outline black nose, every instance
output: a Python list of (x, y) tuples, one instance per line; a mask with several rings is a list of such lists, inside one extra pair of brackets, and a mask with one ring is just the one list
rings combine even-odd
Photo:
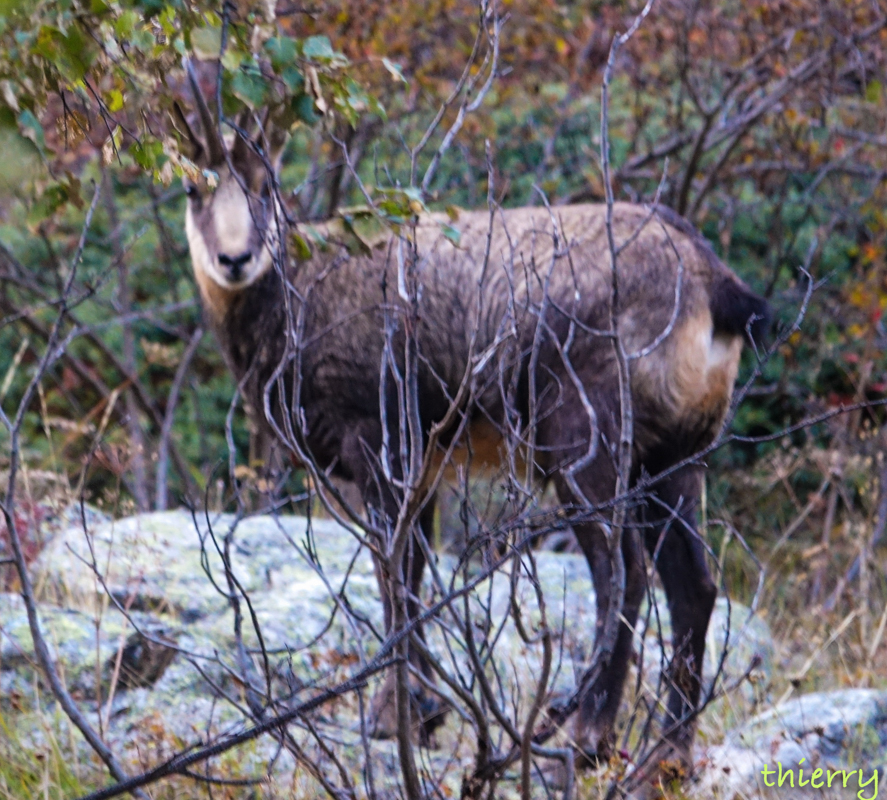
[(221, 265), (227, 268), (230, 277), (234, 282), (240, 279), (244, 265), (250, 260), (252, 256), (251, 252), (247, 251), (235, 257), (230, 256), (226, 254), (219, 254), (218, 260)]

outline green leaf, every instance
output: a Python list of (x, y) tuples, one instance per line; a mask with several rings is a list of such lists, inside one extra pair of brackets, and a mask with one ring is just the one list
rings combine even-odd
[(33, 142), (23, 137), (20, 132), (13, 127), (2, 126), (0, 130), (0, 150), (3, 154), (0, 164), (0, 194), (10, 195), (18, 191), (31, 180), (40, 174), (41, 162), (37, 151)]
[(114, 23), (114, 31), (118, 38), (125, 40), (129, 38), (140, 20), (139, 14), (132, 10), (127, 10), (120, 14)]
[(410, 200), (418, 202), (424, 206), (424, 202), (422, 192), (419, 187), (409, 186), (411, 187), (405, 187), (399, 190)]
[(135, 29), (132, 34), (130, 40), (130, 46), (144, 53), (149, 52), (157, 43), (156, 39), (151, 30), (147, 27), (142, 26)]
[(402, 187), (383, 189), (377, 187), (376, 191), (381, 197), (378, 206), (388, 217), (400, 221), (404, 221), (414, 215), (418, 215), (429, 212), (422, 197), (421, 189), (417, 187)]
[(296, 62), (298, 55), (296, 41), (290, 37), (275, 37), (265, 42), (265, 49), (268, 53), (273, 68), (275, 72), (279, 73)]
[(139, 4), (145, 20), (148, 20), (162, 13), (166, 8), (166, 0), (140, 0)]
[(81, 32), (77, 26), (72, 25), (66, 34), (57, 28), (43, 25), (38, 33), (36, 42), (31, 51), (43, 56), (53, 64), (65, 80), (71, 83), (77, 83), (84, 78), (96, 55), (93, 44)]
[(298, 120), (310, 126), (315, 124), (321, 117), (315, 112), (315, 105), (313, 97), (306, 93), (302, 93), (292, 99), (291, 104), (292, 109)]
[(192, 48), (199, 59), (206, 60), (218, 58), (221, 51), (221, 28), (217, 27), (200, 27), (191, 31), (190, 39)]
[(234, 95), (249, 107), (255, 110), (264, 106), (267, 95), (267, 86), (259, 70), (242, 69), (234, 74), (231, 84), (231, 88)]
[(304, 77), (297, 67), (290, 65), (286, 65), (280, 73), (281, 78), (289, 91), (294, 92), (301, 90), (305, 82)]
[(328, 60), (333, 58), (337, 55), (332, 48), (329, 38), (325, 36), (311, 36), (304, 40), (302, 51), (305, 58), (311, 59)]
[(222, 64), (225, 70), (231, 73), (237, 72), (241, 68), (245, 61), (250, 61), (249, 56), (241, 51), (228, 47), (222, 57)]
[(376, 97), (369, 95), (368, 98), (368, 110), (379, 117), (383, 120), (387, 120), (387, 113), (385, 109)]
[(458, 247), (461, 241), (461, 234), (459, 230), (450, 225), (444, 224), (442, 228), (443, 235), (456, 246)]
[(176, 35), (179, 31), (179, 26), (178, 17), (174, 9), (171, 6), (164, 9), (162, 13), (157, 16), (157, 21), (160, 25), (162, 30), (166, 35), (171, 37)]
[(293, 252), (296, 258), (300, 260), (305, 261), (311, 258), (312, 254), (311, 248), (302, 236), (294, 233), (290, 238), (290, 242), (292, 246)]
[(882, 85), (880, 81), (872, 80), (867, 85), (865, 94), (867, 102), (880, 104), (882, 95)]
[(0, 14), (8, 17), (13, 16), (19, 12), (27, 9), (31, 7), (31, 3), (27, 0), (0, 0)]
[(29, 210), (27, 216), (27, 221), (30, 226), (35, 227), (56, 213), (69, 199), (69, 187), (59, 183), (54, 183), (47, 187)]
[(42, 126), (32, 112), (26, 109), (19, 114), (17, 119), (22, 135), (31, 140), (42, 153), (46, 147), (44, 131)]
[(345, 81), (345, 88), (347, 93), (346, 98), (349, 105), (357, 111), (365, 111), (368, 105), (368, 98), (367, 94), (361, 86), (353, 79), (347, 78)]
[(164, 156), (162, 141), (155, 139), (144, 137), (141, 142), (137, 142), (132, 146), (130, 151), (133, 158), (139, 166), (146, 170), (156, 170), (161, 164), (161, 160)]
[(311, 239), (318, 245), (324, 248), (328, 245), (328, 237), (314, 226), (309, 224), (306, 229)]
[(358, 221), (357, 219), (349, 217), (342, 217), (342, 242), (350, 254), (355, 255), (368, 255), (371, 251), (371, 247), (362, 237), (358, 228), (361, 227), (362, 220)]

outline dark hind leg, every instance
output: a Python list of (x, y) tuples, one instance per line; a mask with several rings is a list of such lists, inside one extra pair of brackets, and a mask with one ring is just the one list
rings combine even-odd
[(716, 588), (705, 561), (705, 550), (696, 528), (695, 517), (700, 494), (701, 472), (700, 468), (688, 468), (656, 485), (647, 507), (646, 543), (665, 590), (673, 629), (673, 654), (669, 676), (669, 693), (663, 727), (665, 746), (661, 754), (650, 760), (677, 759), (682, 770), (687, 771), (693, 766), (690, 749), (695, 730), (695, 714), (701, 694), (703, 662), (707, 630), (716, 597)]
[(609, 759), (615, 741), (614, 723), (619, 708), (632, 651), (634, 632), (639, 606), (644, 594), (645, 578), (641, 548), (637, 531), (627, 526), (623, 533), (621, 550), (625, 573), (625, 586), (621, 609), (614, 609), (611, 594), (612, 566), (604, 533), (599, 525), (588, 524), (574, 527), (577, 539), (589, 563), (595, 588), (596, 606), (595, 650), (600, 642), (606, 622), (612, 613), (620, 615), (616, 640), (609, 658), (598, 676), (581, 699), (573, 729), (574, 745), (579, 751), (586, 765)]
[[(605, 530), (601, 523), (589, 523), (573, 525), (578, 543), (588, 561), (595, 590), (596, 608), (595, 653), (600, 643), (607, 620), (615, 613), (620, 617), (616, 639), (613, 648), (600, 673), (583, 696), (573, 726), (573, 744), (581, 752), (582, 762), (587, 766), (610, 757), (614, 741), (614, 725), (632, 652), (634, 629), (646, 584), (639, 532), (629, 524), (624, 529), (621, 544), (621, 553), (625, 574), (625, 584), (621, 608), (614, 608), (611, 593), (612, 565)], [(579, 476), (580, 488), (584, 488), (585, 498), (593, 503), (603, 502), (611, 497), (615, 480), (612, 470), (598, 465)], [(577, 502), (563, 475), (554, 477), (561, 502), (568, 506)]]
[[(446, 706), (423, 686), (420, 680), (413, 675), (410, 679), (411, 711), (412, 724), (416, 726), (420, 740), (426, 744), (434, 730), (444, 722)], [(419, 612), (419, 599), (423, 574), (426, 561), (424, 550), (414, 535), (407, 548), (399, 576), (394, 576), (393, 580), (402, 584), (406, 592), (406, 609), (407, 619), (415, 619)], [(393, 668), (374, 697), (371, 706), (371, 732), (377, 738), (393, 738), (397, 732), (396, 692), (397, 674)], [(392, 576), (384, 575), (378, 561), (375, 566), (383, 602), (386, 633), (390, 633), (394, 624), (394, 599), (391, 595)], [(409, 661), (414, 671), (418, 671), (427, 679), (433, 681), (434, 676), (429, 664), (418, 647), (410, 645), (409, 650)], [(426, 542), (431, 541), (434, 515), (434, 501), (432, 497), (420, 514), (418, 535), (424, 536)], [(416, 636), (424, 643), (425, 637), (423, 626), (419, 622), (415, 629)]]

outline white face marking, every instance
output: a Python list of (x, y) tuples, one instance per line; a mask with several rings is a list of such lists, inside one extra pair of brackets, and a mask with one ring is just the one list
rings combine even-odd
[(248, 250), (254, 225), (249, 204), (245, 194), (235, 179), (231, 178), (220, 185), (212, 198), (212, 216), (219, 253), (233, 257), (237, 257)]
[[(256, 248), (258, 237), (255, 232), (255, 223), (248, 199), (235, 177), (228, 176), (221, 183), (212, 196), (206, 198), (206, 211), (195, 211), (190, 202), (186, 208), (186, 233), (195, 273), (200, 273), (221, 287), (231, 290), (243, 289), (255, 281), (271, 268), (278, 238), (275, 220), (271, 217), (265, 239), (258, 253), (253, 252)], [(246, 253), (252, 253), (252, 257), (241, 266), (241, 280), (231, 281), (229, 269), (218, 260), (220, 255), (235, 259)], [(212, 225), (211, 236), (204, 236), (205, 225)], [(254, 209), (257, 214), (261, 211), (261, 204), (257, 201)]]
[(189, 202), (186, 212), (186, 234), (193, 267), (196, 273), (201, 273), (208, 276), (215, 282), (223, 286), (226, 282), (217, 267), (217, 262), (210, 254), (202, 235), (196, 225), (192, 209)]

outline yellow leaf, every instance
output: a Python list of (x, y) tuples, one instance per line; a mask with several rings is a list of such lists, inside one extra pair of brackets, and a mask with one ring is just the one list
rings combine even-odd
[(868, 291), (862, 286), (857, 286), (851, 291), (849, 298), (850, 303), (859, 308), (867, 307), (870, 303), (870, 296)]
[(118, 90), (114, 89), (108, 93), (107, 105), (110, 112), (115, 112), (119, 110), (123, 107), (124, 101), (122, 93)]

